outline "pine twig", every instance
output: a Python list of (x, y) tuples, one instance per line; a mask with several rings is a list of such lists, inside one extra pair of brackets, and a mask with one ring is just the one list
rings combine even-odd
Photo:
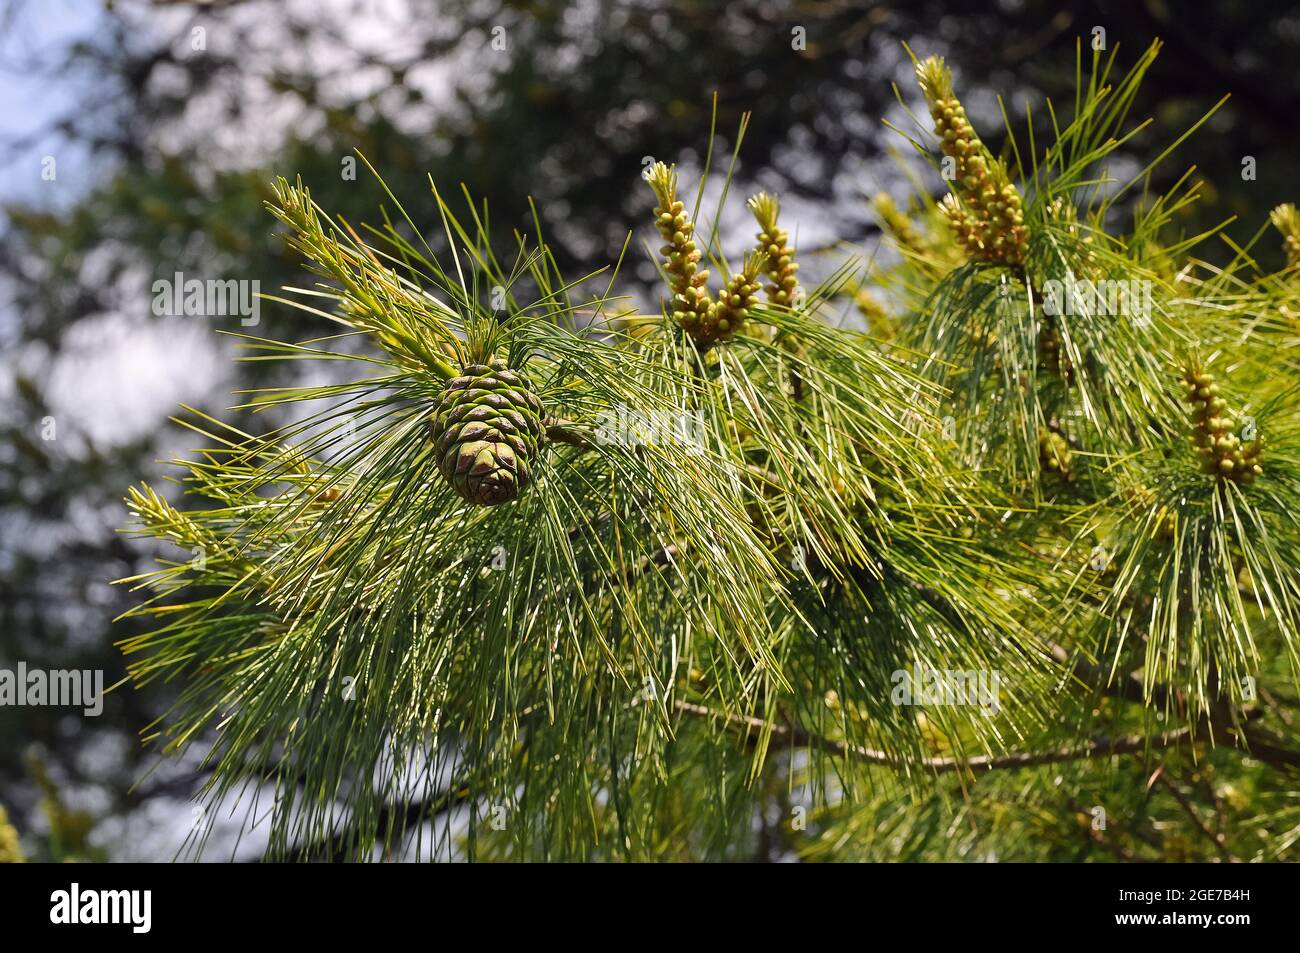
[(1238, 858), (1234, 857), (1228, 849), (1221, 834), (1217, 834), (1210, 830), (1195, 810), (1184, 794), (1167, 776), (1163, 765), (1155, 772), (1155, 780), (1163, 786), (1171, 795), (1199, 832), (1212, 843), (1222, 860), (1229, 862), (1239, 862)]
[(721, 713), (697, 704), (679, 701), (676, 707), (682, 713), (697, 717), (721, 719), (744, 734), (751, 745), (764, 733), (787, 740), (793, 746), (810, 748), (864, 763), (905, 770), (918, 766), (938, 774), (986, 770), (1015, 769), (1074, 761), (1098, 755), (1131, 754), (1150, 750), (1176, 747), (1194, 740), (1191, 727), (1187, 726), (1154, 736), (1135, 734), (1114, 737), (1098, 736), (1080, 745), (1045, 751), (993, 756), (978, 756), (966, 759), (946, 758), (927, 758), (915, 763), (898, 759), (885, 752), (818, 736), (799, 728), (768, 722), (756, 717)]

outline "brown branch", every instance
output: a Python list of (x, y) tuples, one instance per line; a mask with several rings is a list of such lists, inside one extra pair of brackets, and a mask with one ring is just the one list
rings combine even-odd
[[(1106, 849), (1119, 860), (1126, 863), (1150, 863), (1150, 859), (1139, 856), (1107, 837), (1103, 831), (1095, 828), (1089, 824), (1080, 828), (1081, 833), (1086, 841)], [(1087, 817), (1090, 812), (1074, 798), (1067, 796), (1063, 801), (1069, 811)], [(1135, 840), (1148, 841), (1147, 837), (1142, 836), (1138, 831), (1114, 824), (1122, 832), (1126, 833)], [(1112, 824), (1114, 819), (1108, 819)]]
[(1154, 684), (1148, 694), (1140, 673), (1135, 672), (1118, 681), (1113, 681), (1108, 673), (1101, 667), (1073, 654), (1063, 646), (1050, 641), (1046, 643), (1048, 655), (1059, 664), (1070, 666), (1074, 675), (1079, 681), (1109, 697), (1144, 705), (1152, 702), (1156, 707), (1166, 710), (1172, 709), (1181, 715), (1185, 713), (1185, 705), (1177, 693), (1164, 683)]
[[(444, 813), (469, 802), (473, 796), (468, 787), (457, 786), (429, 798), (398, 805), (386, 804), (379, 807), (374, 820), (374, 831), (377, 839), (386, 839), (385, 835), (403, 833)], [(294, 845), (287, 855), (287, 862), (300, 862), (318, 860), (330, 862), (347, 862), (361, 856), (364, 840), (358, 837), (358, 831), (350, 829), (345, 825), (343, 829), (332, 833), (321, 840), (306, 840)]]
[(885, 752), (842, 742), (809, 733), (800, 728), (777, 724), (750, 716), (725, 714), (697, 704), (679, 701), (675, 707), (684, 714), (721, 720), (742, 733), (749, 744), (755, 744), (764, 732), (787, 741), (793, 746), (810, 748), (863, 763), (879, 765), (905, 771), (914, 768), (923, 768), (935, 773), (973, 772), (977, 770), (1015, 769), (1073, 761), (1100, 755), (1129, 754), (1178, 746), (1194, 740), (1190, 726), (1153, 736), (1129, 735), (1114, 737), (1099, 736), (1080, 745), (1045, 751), (993, 756), (977, 756), (965, 759), (926, 758), (913, 762), (899, 759)]
[(1300, 768), (1300, 752), (1274, 743), (1273, 739), (1260, 730), (1248, 728), (1242, 731), (1242, 737), (1245, 743), (1244, 753), (1250, 757), (1268, 764), (1272, 767), (1283, 767)]
[[(1068, 650), (1058, 644), (1048, 642), (1048, 654), (1060, 664), (1072, 666), (1073, 674), (1081, 681), (1110, 697), (1145, 705), (1149, 703), (1182, 716), (1186, 715), (1186, 703), (1180, 693), (1163, 683), (1157, 683), (1147, 693), (1140, 674), (1136, 672), (1118, 681), (1112, 681), (1102, 668), (1072, 655)], [(1300, 768), (1300, 751), (1283, 746), (1261, 729), (1234, 723), (1231, 712), (1224, 709), (1213, 712), (1213, 718), (1202, 720), (1196, 728), (1207, 727), (1211, 734), (1237, 734), (1244, 744), (1238, 750), (1273, 767), (1287, 767)], [(1240, 713), (1239, 720), (1246, 723), (1257, 721), (1265, 715), (1263, 709), (1251, 709)]]
[(1222, 834), (1217, 834), (1209, 828), (1177, 785), (1168, 778), (1162, 765), (1156, 772), (1154, 777), (1171, 795), (1199, 832), (1212, 843), (1222, 860), (1229, 862), (1239, 862), (1228, 849)]

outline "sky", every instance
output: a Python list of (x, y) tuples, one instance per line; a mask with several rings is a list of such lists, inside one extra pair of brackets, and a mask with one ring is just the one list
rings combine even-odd
[[(196, 388), (213, 389), (224, 377), (227, 364), (210, 342), (210, 329), (183, 318), (149, 322), (128, 314), (89, 315), (72, 328), (57, 358), (25, 345), (4, 353), (45, 392), (56, 419), (106, 445), (131, 439), (152, 428)], [(58, 134), (53, 124), (76, 111), (94, 92), (94, 78), (50, 71), (70, 42), (92, 42), (105, 25), (102, 3), (91, 0), (22, 0), (0, 5), (0, 143), (27, 140), (19, 150), (0, 150), (0, 205), (15, 203), (38, 208), (64, 208), (74, 203), (110, 171), (103, 162)], [(167, 859), (177, 851), (194, 822), (191, 804), (161, 798), (139, 812), (112, 817), (94, 833), (96, 841), (113, 845), (114, 856), (147, 860)], [(75, 528), (39, 526), (35, 515), (5, 529), (35, 553)], [(103, 732), (79, 754), (85, 758), (120, 758), (124, 737)], [(62, 792), (72, 805), (102, 811), (108, 792), (93, 787)], [(218, 846), (213, 856), (229, 855), (234, 848), (233, 823), (214, 823)], [(12, 306), (0, 287), (0, 325), (13, 326)], [(242, 853), (256, 855), (263, 839), (254, 833)], [(76, 453), (77, 440), (64, 441), (61, 452)], [(164, 776), (183, 773), (183, 765), (170, 765)], [(0, 374), (0, 389), (8, 385), (10, 374)], [(53, 178), (43, 176), (53, 158)], [(89, 533), (101, 532), (92, 518)]]
[[(48, 129), (52, 117), (61, 117), (73, 111), (88, 90), (86, 77), (58, 75), (36, 68), (58, 60), (56, 53), (78, 38), (93, 41), (97, 28), (103, 28), (103, 4), (88, 0), (20, 0), (0, 8), (0, 141), (35, 136), (22, 152), (0, 152), (0, 202), (66, 202), (75, 198), (71, 193), (85, 188), (94, 178), (93, 159), (83, 150), (74, 147)], [(47, 155), (56, 158), (56, 180), (63, 187), (52, 189), (48, 180), (42, 179), (42, 161)]]

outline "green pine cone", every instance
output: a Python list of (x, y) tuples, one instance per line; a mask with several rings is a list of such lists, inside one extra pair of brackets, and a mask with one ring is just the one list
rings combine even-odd
[(526, 378), (497, 359), (489, 365), (475, 364), (464, 367), (460, 376), (448, 381), (431, 416), (430, 432), (443, 476), (464, 500), (479, 505), (494, 505), (515, 500), (529, 483), (545, 440), (542, 405)]

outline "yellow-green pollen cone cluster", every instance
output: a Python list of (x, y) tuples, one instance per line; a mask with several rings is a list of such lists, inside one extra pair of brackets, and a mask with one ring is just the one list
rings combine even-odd
[(1052, 473), (1062, 478), (1069, 478), (1071, 470), (1072, 453), (1068, 440), (1061, 434), (1045, 427), (1040, 429), (1038, 438), (1040, 466), (1044, 473)]
[(1300, 264), (1300, 213), (1294, 203), (1285, 203), (1273, 209), (1270, 214), (1270, 220), (1274, 226), (1283, 235), (1283, 246), (1289, 268)]
[(656, 196), (655, 226), (662, 240), (663, 267), (671, 295), (668, 308), (672, 319), (701, 350), (726, 342), (742, 329), (762, 290), (761, 280), (765, 273), (773, 283), (768, 292), (771, 303), (792, 308), (798, 293), (797, 265), (786, 232), (777, 225), (778, 202), (764, 192), (748, 200), (761, 228), (758, 248), (746, 257), (741, 270), (731, 275), (715, 302), (708, 288), (708, 271), (698, 267), (703, 254), (694, 241), (695, 226), (677, 195), (678, 178), (674, 168), (658, 161), (647, 170), (644, 177)]
[(645, 177), (659, 201), (654, 210), (656, 228), (664, 242), (660, 250), (672, 295), (670, 305), (673, 320), (701, 344), (711, 331), (713, 303), (707, 287), (708, 271), (699, 267), (702, 254), (694, 240), (694, 225), (677, 195), (677, 176), (675, 170), (660, 161), (648, 170)]
[(890, 194), (881, 191), (872, 198), (872, 205), (884, 230), (890, 235), (899, 246), (916, 252), (925, 252), (927, 242), (914, 225), (908, 215), (898, 208)]
[(747, 203), (759, 226), (757, 253), (764, 257), (767, 276), (772, 283), (768, 289), (769, 302), (788, 309), (795, 306), (798, 287), (797, 271), (799, 267), (795, 259), (795, 248), (790, 244), (787, 231), (778, 224), (780, 207), (778, 198), (767, 193), (759, 193), (749, 199)]
[(542, 404), (525, 377), (498, 359), (488, 364), (471, 364), (446, 383), (430, 419), (430, 433), (441, 474), (465, 501), (478, 505), (495, 505), (515, 500), (531, 481), (546, 439)]
[(1224, 479), (1230, 479), (1240, 484), (1249, 484), (1262, 473), (1262, 441), (1257, 435), (1249, 441), (1244, 441), (1234, 433), (1236, 422), (1227, 410), (1227, 403), (1219, 394), (1219, 388), (1213, 376), (1193, 364), (1184, 370), (1185, 397), (1192, 404), (1193, 444), (1204, 471)]
[(16, 830), (10, 823), (4, 807), (0, 805), (0, 863), (23, 863), (25, 858), (22, 853), (18, 834)]
[(917, 65), (918, 80), (928, 102), (943, 153), (952, 159), (955, 173), (951, 184), (952, 192), (943, 199), (942, 207), (958, 242), (972, 259), (1015, 265), (1024, 263), (1028, 234), (1024, 222), (1021, 198), (1002, 163), (993, 158), (978, 136), (953, 91), (950, 71), (941, 57), (933, 56)]
[(696, 339), (704, 343), (726, 340), (742, 328), (761, 289), (759, 281), (763, 257), (757, 253), (746, 258), (742, 271), (731, 276), (726, 288), (712, 309), (707, 322)]

